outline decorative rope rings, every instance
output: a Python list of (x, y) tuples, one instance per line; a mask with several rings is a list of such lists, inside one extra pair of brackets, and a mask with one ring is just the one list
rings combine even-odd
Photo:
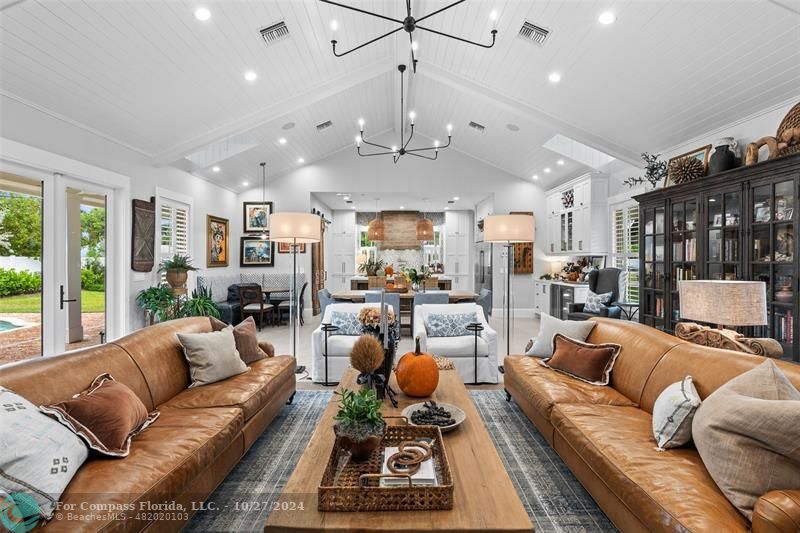
[(431, 445), (423, 441), (404, 441), (398, 447), (398, 452), (390, 456), (387, 461), (387, 466), (392, 473), (399, 474), (407, 474), (411, 477), (418, 472), (422, 463), (432, 457), (432, 450)]

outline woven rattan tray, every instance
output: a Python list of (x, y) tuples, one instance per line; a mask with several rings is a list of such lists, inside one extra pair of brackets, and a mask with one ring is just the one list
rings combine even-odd
[[(335, 511), (401, 511), (424, 510), (448, 510), (453, 508), (453, 483), (440, 429), (435, 426), (414, 426), (400, 424), (387, 426), (381, 447), (374, 451), (368, 460), (362, 463), (351, 462), (349, 453), (340, 446), (337, 438), (318, 489), (318, 510), (326, 512)], [(398, 445), (402, 442), (424, 438), (431, 439), (433, 446), (433, 457), (438, 485), (428, 486), (381, 487), (380, 482), (384, 448)]]

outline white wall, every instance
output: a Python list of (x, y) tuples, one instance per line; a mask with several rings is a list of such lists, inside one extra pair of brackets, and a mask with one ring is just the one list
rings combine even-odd
[[(362, 158), (357, 155), (353, 147), (335, 153), (321, 161), (308, 164), (286, 175), (268, 178), (268, 199), (273, 201), (274, 211), (295, 211), (309, 212), (312, 206), (312, 192), (352, 192), (366, 191), (385, 194), (410, 190), (441, 196), (451, 196), (454, 192), (494, 194), (494, 213), (507, 213), (511, 211), (533, 211), (539, 221), (537, 232), (544, 236), (545, 226), (544, 192), (540, 187), (452, 149), (440, 152), (438, 161), (433, 162), (407, 156), (394, 165), (389, 158), (378, 157)], [(533, 276), (515, 276), (515, 307), (522, 308), (533, 308)], [(275, 272), (291, 272), (291, 256), (277, 254)], [(499, 291), (503, 285), (502, 273), (496, 267), (494, 276), (495, 306), (500, 307)], [(255, 201), (261, 198), (261, 189), (254, 188), (240, 195), (240, 201)], [(539, 272), (544, 254), (538, 247), (535, 253), (535, 271)], [(302, 258), (306, 271), (310, 271), (310, 256)], [(370, 207), (358, 205), (358, 197), (354, 197), (358, 209)], [(499, 249), (494, 264), (500, 264)], [(392, 142), (388, 139), (379, 142)]]
[[(231, 232), (231, 255), (228, 269), (214, 268), (215, 272), (238, 272), (238, 246), (242, 222), (241, 207), (236, 194), (178, 169), (171, 167), (153, 167), (147, 156), (108, 140), (101, 136), (4, 96), (0, 96), (0, 136), (73, 159), (107, 169), (129, 177), (131, 198), (149, 200), (158, 187), (193, 196), (192, 251), (196, 265), (205, 269), (206, 215), (210, 214), (230, 219)], [(129, 326), (131, 330), (142, 326), (144, 322), (142, 312), (136, 307), (135, 298), (137, 292), (157, 282), (156, 267), (151, 274), (134, 273), (127, 264), (123, 275), (130, 276)], [(130, 249), (130, 241), (124, 245)]]
[[(724, 126), (697, 136), (675, 146), (646, 149), (652, 153), (662, 153), (662, 160), (668, 160), (672, 157), (682, 154), (699, 147), (710, 144), (722, 137), (734, 137), (739, 143), (739, 155), (743, 160), (747, 144), (766, 136), (774, 136), (780, 123), (792, 106), (800, 102), (800, 94), (798, 97), (786, 102), (765, 109), (759, 112), (742, 118)], [(610, 190), (610, 194), (618, 201), (640, 193), (645, 192), (645, 187), (641, 186), (631, 189), (622, 183), (625, 178), (644, 174), (641, 169), (615, 160), (605, 171), (612, 175)], [(766, 148), (763, 148), (759, 157), (763, 160), (766, 156)]]

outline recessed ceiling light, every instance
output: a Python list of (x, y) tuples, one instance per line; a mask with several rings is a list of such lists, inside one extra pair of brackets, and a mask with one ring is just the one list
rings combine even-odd
[(195, 10), (194, 15), (197, 20), (202, 21), (206, 21), (210, 19), (211, 15), (210, 10), (204, 7), (200, 7)]
[(213, 166), (212, 169), (212, 171), (216, 173), (220, 171), (220, 167), (218, 166)]
[(539, 178), (540, 177), (536, 174), (535, 173), (532, 177), (533, 180), (538, 180)]
[(352, 210), (356, 210), (356, 206), (352, 206), (351, 210), (352, 208)]
[(545, 174), (546, 173), (550, 173), (551, 171), (552, 170), (548, 167), (544, 169)]
[(517, 125), (512, 123), (508, 123), (506, 126), (507, 129), (513, 132), (516, 132), (520, 130), (520, 127)]
[(301, 164), (305, 162), (304, 158), (300, 157), (297, 160), (298, 163)]
[(349, 196), (345, 196), (344, 195), (343, 200), (347, 201), (351, 199), (350, 198)]
[(445, 210), (449, 210), (449, 207), (445, 206), (444, 209)]
[(244, 73), (244, 76), (245, 80), (251, 82), (257, 79), (257, 75), (254, 71), (250, 70), (249, 70)]
[(561, 81), (561, 77), (560, 73), (556, 72), (552, 72), (548, 77), (548, 80), (552, 83), (557, 83)]
[(281, 138), (278, 139), (278, 143), (281, 145), (285, 145), (287, 142), (286, 138), (281, 137)]
[(418, 42), (416, 41), (412, 41), (411, 48), (414, 52), (418, 51)]
[(565, 165), (565, 161), (563, 159), (559, 159), (557, 162), (557, 164), (561, 166)]
[(453, 196), (453, 201), (457, 201), (461, 198), (457, 196), (455, 196), (454, 198)]
[(330, 21), (330, 27), (331, 31), (336, 32), (338, 29), (338, 23), (335, 19)]
[(399, 208), (400, 210), (404, 210), (405, 208), (405, 207), (401, 205)]
[(245, 187), (249, 186), (249, 182), (245, 181), (243, 183), (242, 181), (242, 186), (246, 186)]
[(294, 128), (295, 127), (295, 123), (293, 122), (286, 122), (282, 127), (283, 130), (290, 130)]
[(615, 14), (610, 11), (608, 11), (601, 13), (597, 20), (604, 25), (609, 25), (615, 22), (616, 18)]

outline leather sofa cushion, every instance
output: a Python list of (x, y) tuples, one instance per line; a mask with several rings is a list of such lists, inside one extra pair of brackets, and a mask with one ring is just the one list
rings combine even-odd
[(137, 365), (123, 349), (113, 344), (105, 344), (83, 350), (51, 357), (40, 357), (5, 366), (0, 371), (0, 384), (25, 398), (35, 405), (47, 405), (69, 400), (75, 395), (87, 389), (97, 376), (104, 373), (109, 373), (119, 382), (129, 387), (144, 404), (148, 410), (152, 410), (154, 406), (147, 383)]
[(582, 403), (598, 405), (634, 406), (632, 401), (611, 387), (603, 387), (589, 384), (542, 366), (539, 358), (526, 356), (512, 356), (504, 358), (504, 366), (506, 379), (514, 380), (525, 390), (527, 399), (549, 420), (554, 404), (567, 403)]
[[(189, 486), (191, 481), (218, 458), (235, 439), (242, 439), (243, 416), (239, 408), (174, 409), (162, 407), (159, 419), (133, 441), (128, 457), (121, 459), (96, 458), (86, 462), (73, 479), (62, 496), (62, 509), (73, 504), (79, 515), (82, 502), (105, 504), (129, 504), (141, 502), (159, 502), (173, 500)], [(103, 522), (110, 522), (105, 513), (94, 513), (105, 518), (102, 522), (81, 520), (67, 521), (65, 512), (62, 519), (48, 523), (46, 530), (50, 532), (100, 531)], [(125, 523), (108, 524), (108, 530), (115, 531), (139, 530), (142, 526), (134, 523), (136, 514), (129, 512)], [(82, 514), (90, 514), (88, 509)]]
[[(189, 367), (176, 333), (206, 333), (212, 331), (210, 321), (206, 316), (173, 320), (147, 327), (112, 342), (129, 353), (144, 376), (152, 397), (152, 403), (157, 407), (189, 387)], [(96, 374), (109, 370), (102, 370)], [(117, 375), (111, 372), (118, 380)], [(87, 383), (91, 382), (91, 377)]]
[(552, 410), (551, 421), (556, 429), (555, 448), (571, 447), (605, 484), (650, 531), (748, 531), (749, 523), (730, 503), (719, 490), (705, 468), (697, 451), (692, 448), (679, 448), (658, 452), (651, 431), (652, 420), (648, 413), (636, 407), (576, 404), (559, 404)]
[[(686, 342), (675, 337), (642, 324), (606, 318), (591, 318), (598, 323), (586, 339), (586, 342), (597, 344), (615, 343), (624, 347), (616, 361), (611, 377), (611, 385), (637, 405), (641, 403), (642, 393), (653, 369), (661, 358), (674, 347)], [(670, 381), (667, 385), (686, 377), (682, 376)]]
[[(474, 357), (475, 345), (475, 340), (473, 334), (467, 336), (451, 337), (427, 337), (426, 342), (426, 352), (445, 357)], [(478, 336), (478, 357), (487, 357), (489, 352), (488, 344), (484, 338)]]
[[(691, 375), (700, 397), (704, 399), (720, 387), (735, 377), (752, 369), (764, 362), (765, 357), (700, 346), (692, 343), (683, 343), (669, 352), (657, 365), (649, 379), (642, 395), (641, 407), (651, 413), (653, 406), (660, 393), (670, 384), (681, 380), (687, 375)], [(800, 366), (775, 359), (776, 364), (795, 387), (800, 389)]]
[(260, 360), (250, 365), (250, 371), (237, 375), (225, 380), (200, 387), (188, 389), (167, 402), (164, 407), (187, 409), (192, 408), (215, 407), (237, 407), (242, 408), (245, 422), (249, 420), (264, 407), (287, 380), (295, 381), (295, 360), (289, 356), (278, 356)]

